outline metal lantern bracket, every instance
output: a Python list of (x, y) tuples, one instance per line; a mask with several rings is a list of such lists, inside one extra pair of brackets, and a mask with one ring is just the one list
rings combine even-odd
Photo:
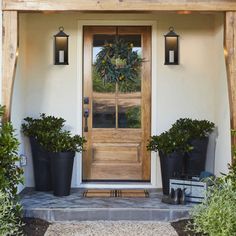
[(175, 33), (174, 29), (173, 27), (169, 27), (169, 31), (165, 36), (164, 34), (165, 40), (165, 65), (178, 65), (179, 63), (179, 35)]
[(67, 35), (64, 31), (64, 27), (60, 26), (62, 27), (59, 27), (59, 32), (55, 35), (54, 36), (54, 64), (57, 65), (68, 65), (68, 41), (69, 35)]

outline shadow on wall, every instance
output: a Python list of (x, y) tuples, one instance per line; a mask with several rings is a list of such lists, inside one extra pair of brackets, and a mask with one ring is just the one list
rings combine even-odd
[(205, 167), (206, 171), (213, 173), (215, 173), (215, 160), (216, 144), (216, 140), (218, 136), (218, 129), (217, 126), (209, 136), (209, 140), (208, 145), (207, 154)]

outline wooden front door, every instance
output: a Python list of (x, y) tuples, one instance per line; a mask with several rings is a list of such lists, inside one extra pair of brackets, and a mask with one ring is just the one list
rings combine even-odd
[[(86, 26), (84, 29), (84, 42), (83, 55), (84, 67), (83, 72), (84, 80), (83, 84), (84, 88), (83, 115), (83, 134), (87, 140), (86, 150), (83, 154), (83, 181), (150, 181), (150, 153), (146, 151), (146, 146), (148, 138), (150, 137), (151, 93), (151, 27), (147, 26), (142, 26), (138, 27), (134, 26)], [(128, 42), (133, 44), (133, 50), (136, 50), (144, 60), (142, 67), (136, 82), (116, 83), (104, 83), (94, 69), (97, 54), (105, 43), (112, 43), (115, 37), (119, 37)]]

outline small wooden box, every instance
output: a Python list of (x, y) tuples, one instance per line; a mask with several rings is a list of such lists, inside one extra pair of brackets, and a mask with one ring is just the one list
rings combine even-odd
[(186, 194), (186, 200), (187, 202), (196, 203), (201, 203), (206, 196), (207, 184), (208, 183), (198, 181), (196, 180), (190, 180), (174, 179), (170, 179), (170, 191), (172, 187), (174, 189), (180, 188), (182, 189), (186, 188), (185, 192)]

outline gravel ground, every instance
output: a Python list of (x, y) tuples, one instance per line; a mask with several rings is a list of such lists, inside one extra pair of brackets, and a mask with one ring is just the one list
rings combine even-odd
[(87, 222), (73, 223), (57, 223), (50, 225), (46, 233), (45, 232), (45, 236), (128, 236), (178, 236), (177, 232), (174, 229), (170, 224), (171, 223), (160, 222), (146, 221), (148, 222), (142, 221), (85, 221)]

